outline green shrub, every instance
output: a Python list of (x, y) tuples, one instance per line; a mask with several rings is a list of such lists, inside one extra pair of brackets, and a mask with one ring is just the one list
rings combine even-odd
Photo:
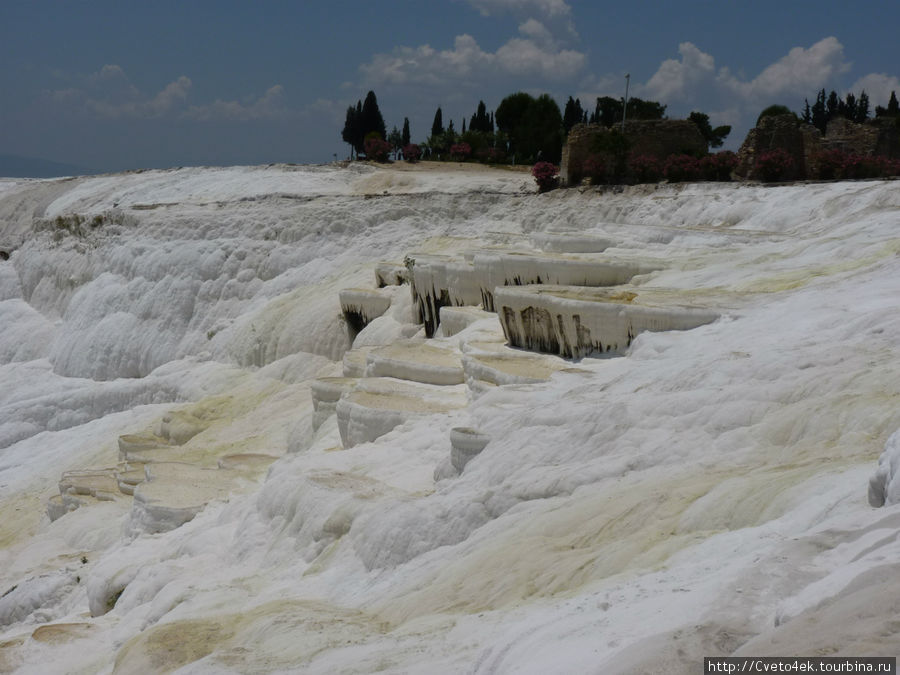
[(774, 104), (764, 109), (758, 117), (756, 124), (758, 127), (760, 122), (764, 117), (786, 115), (792, 115), (799, 124), (799, 119), (796, 114), (784, 105)]

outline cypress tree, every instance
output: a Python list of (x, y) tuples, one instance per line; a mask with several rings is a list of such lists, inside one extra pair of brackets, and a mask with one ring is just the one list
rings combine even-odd
[(378, 134), (382, 140), (386, 140), (386, 129), (384, 120), (378, 106), (376, 96), (373, 91), (369, 91), (362, 106), (361, 112), (362, 118), (361, 126), (363, 139), (368, 135), (374, 132)]
[(354, 125), (354, 146), (358, 157), (360, 152), (364, 152), (364, 138), (362, 112), (362, 102), (358, 100), (355, 111), (355, 117), (356, 121)]
[(403, 147), (404, 147), (410, 144), (411, 140), (409, 122), (408, 118), (404, 118), (404, 122), (402, 130), (402, 143)]
[(572, 127), (576, 124), (580, 123), (584, 118), (584, 113), (579, 99), (574, 99), (570, 96), (565, 106), (563, 117), (563, 122), (565, 133), (568, 134)]
[(894, 91), (892, 91), (887, 108), (888, 117), (889, 116), (895, 117), (900, 116), (900, 105), (898, 105), (898, 100)]
[(347, 109), (344, 127), (342, 131), (342, 140), (351, 146), (351, 159), (353, 158), (356, 147), (357, 129), (359, 123), (359, 119), (357, 113), (357, 109), (351, 105)]
[(487, 133), (492, 133), (493, 131), (492, 117), (489, 117), (484, 102), (480, 101), (478, 105), (476, 113), (472, 115), (469, 127), (469, 131), (477, 131)]
[(824, 134), (825, 133), (828, 119), (826, 107), (826, 98), (825, 91), (823, 88), (817, 95), (816, 101), (811, 110), (811, 116), (812, 124)]
[(431, 130), (431, 137), (434, 138), (444, 133), (444, 129), (442, 119), (442, 111), (440, 107), (438, 107), (435, 114)]
[(894, 91), (892, 91), (887, 107), (876, 106), (875, 113), (876, 118), (881, 117), (896, 117), (900, 116), (900, 104), (898, 104), (898, 100)]
[(829, 94), (826, 103), (826, 116), (828, 121), (838, 116), (840, 108), (840, 100), (835, 91), (833, 89)]
[(843, 106), (842, 106), (840, 111), (842, 116), (850, 120), (855, 120), (857, 115), (857, 102), (856, 98), (852, 93), (848, 93)]
[(862, 123), (868, 119), (870, 112), (870, 101), (868, 96), (863, 89), (860, 94), (857, 104), (857, 112), (855, 122)]

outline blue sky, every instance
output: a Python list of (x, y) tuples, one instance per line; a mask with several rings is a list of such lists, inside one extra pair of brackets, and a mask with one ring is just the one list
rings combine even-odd
[(892, 89), (900, 93), (900, 3), (893, 1), (713, 0), (593, 2), (578, 0), (473, 0), (187, 1), (2, 0), (0, 10), (0, 152), (72, 163), (100, 171), (186, 165), (326, 162), (349, 153), (339, 138), (346, 108), (374, 89), (389, 128), (409, 117), (414, 141), (425, 140), (437, 105), (458, 127), (482, 99), (491, 110), (508, 94), (519, 90), (550, 94), (562, 105), (570, 94), (587, 104), (600, 95), (622, 96), (626, 72), (631, 74), (631, 94), (666, 103), (670, 117), (684, 117), (693, 109), (708, 113), (713, 123), (734, 125), (727, 147), (736, 148), (762, 108), (778, 102), (797, 110), (820, 89), (857, 92), (864, 87), (874, 104), (885, 104)]

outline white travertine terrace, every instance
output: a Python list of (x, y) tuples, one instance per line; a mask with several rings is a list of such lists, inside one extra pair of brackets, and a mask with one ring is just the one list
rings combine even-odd
[(484, 449), (490, 440), (490, 436), (468, 427), (455, 427), (450, 431), (451, 454), (451, 463), (458, 473), (462, 473), (467, 463)]
[(470, 353), (462, 355), (462, 362), (467, 384), (473, 392), (482, 392), (486, 387), (512, 384), (527, 384), (547, 381), (553, 373), (566, 368), (569, 364), (549, 355), (515, 352), (513, 349), (494, 353)]
[(459, 355), (450, 349), (437, 347), (423, 341), (403, 340), (390, 345), (375, 348), (367, 356), (366, 377), (389, 377), (428, 384), (443, 385), (463, 384), (464, 380), (463, 370)]
[(351, 340), (374, 319), (381, 316), (387, 311), (391, 304), (391, 297), (378, 289), (358, 288), (349, 288), (339, 291), (339, 298), (344, 318), (347, 324)]
[(868, 497), (869, 504), (874, 507), (888, 506), (900, 503), (900, 430), (890, 436), (880, 457), (876, 471), (869, 480)]
[(439, 309), (445, 306), (478, 306), (482, 300), (481, 286), (471, 263), (465, 259), (453, 258), (445, 256), (424, 255), (414, 254), (408, 258), (410, 289), (414, 307), (414, 315), (417, 322), (425, 325), (426, 336), (432, 337), (440, 322)]
[[(464, 254), (461, 259), (444, 256), (410, 256), (409, 262), (410, 288), (417, 320), (424, 325), (428, 337), (433, 337), (441, 321), (440, 310), (445, 307), (479, 306), (488, 311), (495, 311), (494, 289), (503, 286), (538, 284), (548, 284), (582, 286), (612, 286), (628, 283), (638, 275), (646, 274), (663, 268), (661, 261), (609, 259), (599, 254), (554, 254), (529, 252), (480, 249)], [(597, 243), (592, 246), (586, 243), (582, 247), (599, 248), (601, 244)], [(576, 237), (573, 246), (577, 248), (580, 240)]]
[[(353, 163), (349, 167), (194, 169), (0, 185), (0, 228), (11, 222), (22, 243), (0, 269), (0, 673), (39, 675), (49, 672), (379, 672), (690, 672), (709, 653), (896, 653), (899, 441), (889, 438), (900, 426), (898, 181), (850, 181), (773, 187), (702, 184), (526, 195), (527, 173), (463, 168), (455, 177), (430, 166), (402, 173)], [(620, 358), (572, 361), (505, 346), (498, 318), (476, 321), (451, 337), (443, 325), (431, 346), (460, 348), (468, 385), (432, 386), (365, 376), (368, 352), (354, 349), (346, 360), (363, 380), (351, 394), (416, 406), (460, 401), (445, 413), (416, 412), (384, 437), (344, 450), (336, 417), (313, 432), (312, 379), (339, 374), (347, 342), (337, 307), (339, 289), (370, 284), (375, 260), (401, 260), (410, 250), (484, 252), (489, 244), (519, 245), (540, 229), (598, 232), (600, 226), (621, 241), (596, 259), (644, 256), (667, 262), (661, 272), (633, 281), (636, 298), (617, 306), (707, 307), (724, 318), (688, 332), (644, 332)], [(137, 528), (142, 499), (169, 483), (174, 507), (184, 489), (163, 476), (145, 485), (146, 467), (178, 457), (237, 496), (210, 500), (190, 522), (154, 535)], [(33, 215), (101, 214), (116, 202), (136, 220), (97, 228), (85, 239), (32, 228)], [(390, 286), (392, 306), (353, 342), (376, 347), (405, 337), (412, 301), (403, 286)], [(457, 426), (491, 435), (490, 444), (458, 474), (447, 435)], [(368, 192), (397, 191), (432, 175), (433, 192), (365, 200), (355, 183), (375, 176), (398, 181)], [(111, 467), (121, 496), (106, 502), (111, 476), (70, 475), (59, 495), (62, 470)], [(150, 504), (152, 526), (174, 522), (164, 499)], [(351, 411), (363, 429), (385, 412), (371, 404)], [(443, 191), (487, 174), (488, 190)], [(123, 455), (151, 460), (118, 462), (116, 438), (127, 434)], [(161, 418), (175, 408), (195, 419), (169, 419), (162, 437)], [(51, 522), (38, 506), (56, 492), (49, 509), (62, 516)], [(545, 239), (546, 248), (575, 247)]]
[(678, 303), (676, 294), (630, 290), (543, 285), (497, 287), (496, 301), (501, 324), (510, 345), (579, 359), (591, 353), (623, 353), (638, 334), (644, 331), (688, 330), (715, 321), (720, 314), (708, 308)]
[(446, 306), (440, 308), (440, 326), (441, 332), (444, 337), (449, 337), (455, 335), (474, 323), (484, 319), (496, 318), (496, 314), (491, 312), (487, 312), (478, 307), (466, 306), (458, 307)]
[(353, 390), (358, 382), (358, 378), (344, 377), (325, 377), (313, 380), (310, 385), (312, 399), (314, 410), (312, 425), (313, 431), (317, 430), (325, 420), (336, 412), (337, 403), (343, 394)]
[(230, 469), (212, 469), (199, 467), (191, 464), (175, 462), (161, 462), (144, 465), (146, 480), (138, 485), (134, 491), (132, 510), (129, 527), (134, 532), (157, 533), (172, 530), (193, 519), (211, 499), (224, 499), (233, 489), (240, 474)]
[(376, 347), (373, 346), (365, 346), (361, 347), (357, 347), (346, 352), (342, 358), (342, 368), (343, 376), (349, 378), (357, 378), (365, 376), (367, 364), (367, 358), (370, 351)]
[(629, 282), (637, 275), (659, 270), (662, 266), (659, 262), (641, 261), (622, 261), (605, 258), (601, 255), (587, 256), (510, 253), (491, 253), (483, 252), (474, 256), (473, 265), (481, 289), (483, 309), (495, 312), (494, 288), (538, 284), (597, 287), (621, 285)]
[(47, 513), (51, 521), (55, 521), (60, 517), (80, 507), (103, 501), (112, 501), (121, 496), (114, 469), (85, 469), (64, 472), (59, 482), (59, 494), (51, 496), (47, 502)]
[(608, 235), (594, 234), (582, 232), (536, 232), (531, 235), (531, 242), (534, 247), (545, 252), (572, 253), (599, 253), (612, 246), (617, 242)]
[(385, 314), (391, 304), (391, 297), (378, 289), (358, 288), (348, 288), (340, 291), (339, 296), (342, 313), (351, 343), (355, 338), (371, 321)]
[(388, 286), (398, 286), (408, 282), (408, 271), (405, 265), (400, 263), (382, 262), (375, 265), (375, 281), (376, 287), (380, 288)]
[(336, 408), (338, 426), (343, 445), (347, 448), (377, 439), (411, 418), (441, 413), (463, 408), (468, 403), (464, 386), (416, 385), (391, 378), (367, 378), (360, 381), (357, 389), (342, 396)]

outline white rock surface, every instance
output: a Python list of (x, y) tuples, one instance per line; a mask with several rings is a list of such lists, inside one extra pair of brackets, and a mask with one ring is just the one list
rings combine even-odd
[(645, 331), (688, 330), (717, 320), (720, 313), (700, 305), (676, 304), (680, 298), (674, 293), (659, 294), (639, 289), (631, 290), (586, 288), (566, 286), (534, 285), (517, 287), (498, 287), (495, 292), (498, 315), (510, 345), (577, 359), (592, 353), (624, 353), (639, 334)]
[[(0, 377), (0, 669), (23, 674), (175, 671), (184, 673), (277, 672), (696, 672), (703, 657), (716, 654), (896, 654), (896, 583), (900, 525), (896, 504), (874, 509), (866, 500), (867, 485), (900, 422), (898, 183), (862, 181), (769, 187), (720, 184), (636, 186), (614, 191), (574, 190), (537, 195), (528, 172), (424, 163), (419, 166), (189, 168), (53, 181), (0, 181), (0, 241), (17, 247), (0, 272)], [(373, 285), (373, 265), (412, 253), (466, 260), (466, 253), (517, 246), (541, 232), (599, 232), (617, 242), (600, 256), (667, 261), (651, 280), (674, 298), (724, 299), (725, 317), (689, 332), (638, 333), (624, 357), (584, 359), (537, 382), (487, 383), (477, 398), (463, 385), (433, 387), (377, 378), (361, 391), (442, 405), (446, 411), (413, 416), (374, 441), (343, 449), (336, 417), (312, 431), (311, 379), (340, 375), (348, 341), (340, 320), (339, 290)], [(212, 474), (232, 470), (238, 487), (220, 499), (221, 474), (208, 486), (213, 496), (190, 521), (155, 535), (131, 526), (131, 499), (92, 501), (50, 523), (43, 508), (65, 471), (118, 466), (118, 437), (154, 434), (172, 411), (190, 411), (204, 428), (177, 449)], [(505, 352), (484, 320), (439, 343), (474, 357)], [(449, 458), (448, 437), (455, 426), (489, 434), (490, 444), (457, 475)], [(87, 233), (46, 229), (56, 215), (100, 215), (120, 211)], [(409, 324), (393, 297), (386, 319)], [(361, 413), (361, 431), (380, 414), (370, 407)], [(33, 346), (22, 336), (52, 326)], [(364, 369), (364, 351), (347, 360)]]

